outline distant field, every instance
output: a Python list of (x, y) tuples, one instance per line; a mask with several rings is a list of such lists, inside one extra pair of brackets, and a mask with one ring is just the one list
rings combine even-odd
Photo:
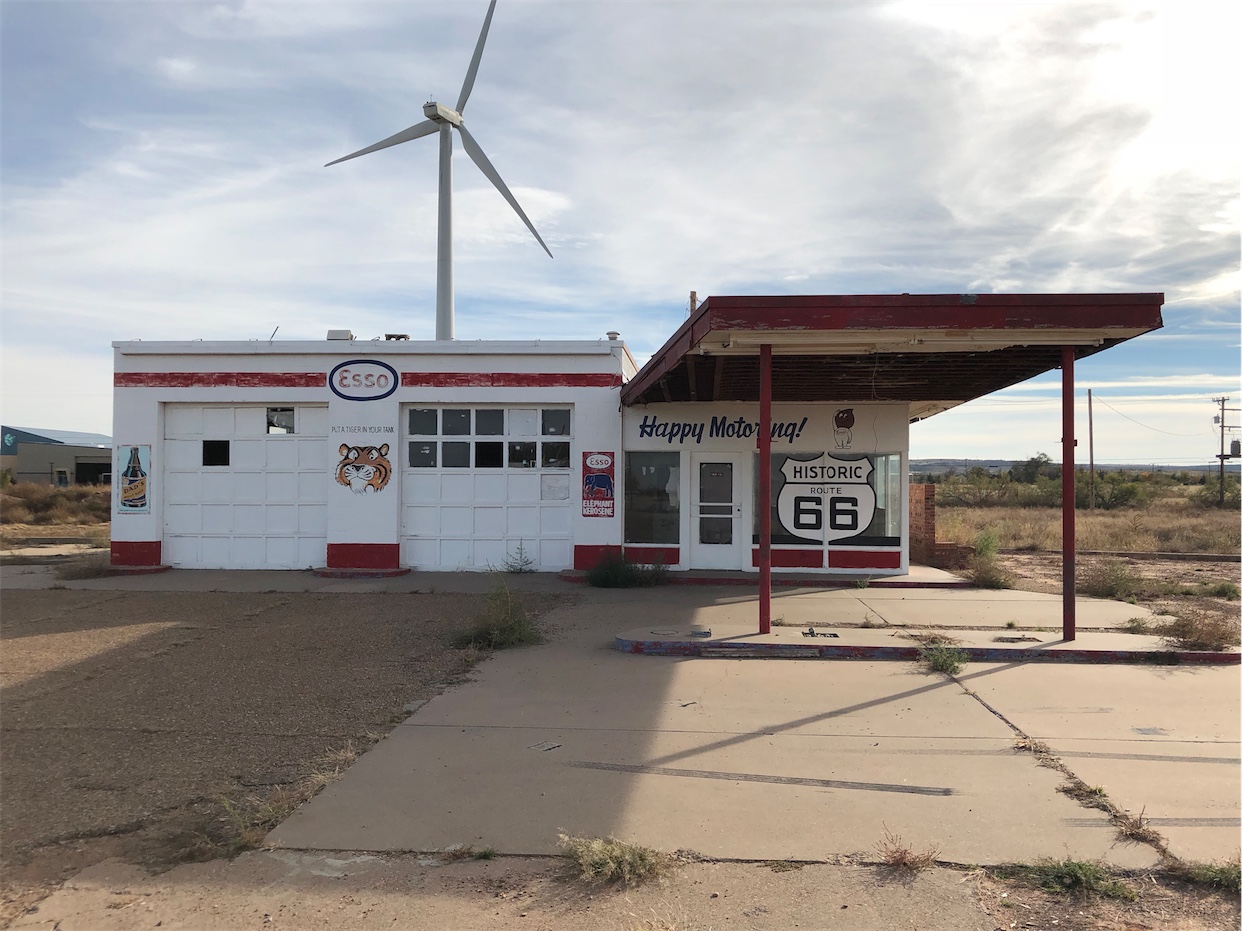
[[(1076, 515), (1076, 538), (1079, 549), (1125, 552), (1155, 552), (1237, 554), (1242, 546), (1238, 511), (1196, 507), (1179, 498), (1166, 498), (1144, 507), (1102, 511), (1077, 510)], [(1059, 551), (1061, 544), (1061, 512), (1059, 508), (938, 506), (937, 511), (937, 538), (942, 541), (972, 543), (985, 531), (994, 534), (999, 548), (1038, 551)]]

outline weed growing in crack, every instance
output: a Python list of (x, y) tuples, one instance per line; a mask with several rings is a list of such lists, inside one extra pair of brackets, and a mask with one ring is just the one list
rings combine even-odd
[(576, 837), (560, 833), (559, 844), (580, 879), (591, 884), (619, 884), (627, 888), (668, 875), (676, 860), (670, 855), (655, 849), (618, 840), (614, 837), (600, 838)]
[(920, 649), (919, 660), (929, 671), (951, 676), (955, 676), (961, 672), (968, 659), (967, 654), (962, 650), (943, 644), (934, 644)]
[(891, 869), (909, 872), (917, 872), (934, 865), (940, 852), (934, 845), (922, 851), (916, 851), (907, 846), (899, 835), (894, 834), (884, 825), (884, 837), (875, 847), (881, 864)]
[(1131, 901), (1137, 897), (1127, 885), (1117, 879), (1107, 867), (1096, 861), (1086, 861), (1045, 859), (1033, 865), (1019, 864), (1009, 864), (994, 870), (995, 874), (1001, 878), (1025, 880), (1049, 892), (1060, 894), (1098, 895), (1103, 897)]

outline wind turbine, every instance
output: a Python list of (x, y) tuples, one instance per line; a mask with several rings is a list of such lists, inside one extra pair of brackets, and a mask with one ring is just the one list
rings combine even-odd
[(552, 253), (476, 141), (463, 124), (463, 111), (471, 93), (497, 0), (491, 0), (456, 106), (452, 109), (432, 100), (423, 105), (423, 111), (427, 119), (378, 142), (327, 164), (326, 167), (437, 132), (439, 137), (438, 242), (437, 255), (436, 340), (452, 340), (454, 336), (454, 311), (452, 253), (452, 132), (454, 128), (460, 133), (464, 150), (512, 207), (551, 258)]

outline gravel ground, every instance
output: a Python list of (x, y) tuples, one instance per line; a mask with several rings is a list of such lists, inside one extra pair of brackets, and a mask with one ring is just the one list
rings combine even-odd
[[(450, 642), (482, 608), (483, 596), (457, 594), (185, 594), (53, 590), (4, 593), (0, 679), (3, 803), (0, 807), (0, 866), (5, 874), (0, 924), (78, 869), (113, 855), (157, 869), (211, 854), (225, 800), (265, 794), (321, 767), (325, 754), (349, 748), (363, 749), (392, 727), (409, 701), (426, 699), (466, 676), (478, 654), (451, 648)], [(529, 595), (525, 603), (541, 612), (564, 598)]]
[[(1, 927), (16, 919), (31, 927), (223, 927), (417, 927), (420, 915), (439, 927), (499, 927), (656, 929), (720, 927), (888, 927), (1108, 929), (1150, 927), (1193, 929), (1238, 927), (1237, 904), (1229, 898), (1170, 887), (1167, 879), (1137, 878), (1138, 903), (1066, 898), (996, 880), (974, 870), (935, 868), (916, 877), (862, 864), (690, 864), (657, 888), (624, 893), (593, 891), (558, 879), (561, 864), (515, 858), (432, 866), (417, 858), (380, 858), (383, 875), (340, 870), (329, 852), (321, 869), (257, 850), (231, 861), (220, 859), (221, 800), (270, 795), (323, 767), (325, 755), (348, 748), (365, 749), (404, 715), (404, 706), (466, 679), (479, 654), (451, 648), (451, 640), (481, 609), (484, 597), (472, 594), (192, 594), (74, 590), (8, 591), (4, 595), (0, 680), (3, 804), (0, 808)], [(585, 595), (524, 595), (537, 614)], [(97, 865), (43, 902), (66, 878)], [(1217, 565), (1212, 571), (1228, 580), (1237, 567)]]

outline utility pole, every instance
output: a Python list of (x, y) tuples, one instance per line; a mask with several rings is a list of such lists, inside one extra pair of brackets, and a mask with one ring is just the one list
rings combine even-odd
[(1218, 456), (1219, 464), (1219, 499), (1218, 504), (1222, 509), (1225, 505), (1225, 464), (1227, 459), (1239, 458), (1239, 454), (1235, 449), (1237, 441), (1232, 444), (1229, 455), (1225, 451), (1225, 430), (1238, 429), (1238, 425), (1226, 425), (1226, 411), (1238, 412), (1242, 409), (1236, 408), (1226, 408), (1225, 403), (1231, 399), (1227, 396), (1213, 399), (1220, 407), (1220, 414), (1213, 419), (1220, 427), (1220, 452)]
[(1093, 408), (1092, 389), (1088, 388), (1088, 395), (1089, 460), (1090, 487), (1089, 496), (1089, 509), (1094, 511), (1095, 503), (1095, 493), (1096, 489), (1095, 480), (1093, 436)]

